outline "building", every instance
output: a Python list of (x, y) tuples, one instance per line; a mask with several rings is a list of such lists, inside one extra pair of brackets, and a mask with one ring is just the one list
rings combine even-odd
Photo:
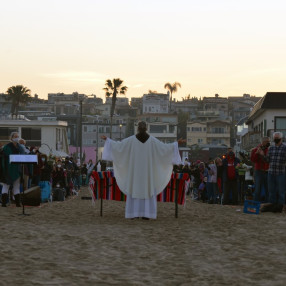
[(261, 97), (251, 96), (248, 94), (243, 94), (243, 96), (237, 97), (230, 97), (228, 98), (229, 106), (229, 114), (232, 119), (233, 124), (238, 124), (243, 118), (248, 117), (255, 104), (261, 99)]
[(9, 139), (11, 132), (18, 132), (20, 137), (26, 140), (26, 146), (39, 146), (41, 152), (47, 154), (47, 155), (51, 154), (57, 156), (67, 156), (69, 151), (68, 147), (67, 132), (67, 122), (59, 121), (49, 121), (27, 120), (12, 120), (9, 119), (5, 120), (1, 120), (0, 127), (0, 141), (2, 144), (6, 144), (10, 141)]
[[(127, 97), (118, 97), (117, 95), (116, 102), (116, 106), (127, 106), (129, 105), (129, 101)], [(111, 105), (112, 103), (112, 96), (108, 97), (106, 97), (106, 101), (105, 104)]]
[(207, 125), (205, 120), (204, 122), (195, 120), (187, 123), (187, 146), (198, 145), (202, 144), (203, 145), (207, 144)]
[(248, 126), (248, 132), (242, 137), (242, 141), (241, 145), (244, 150), (249, 150), (254, 147), (261, 142), (262, 137), (267, 136), (272, 138), (273, 132), (280, 131), (283, 133), (283, 138), (285, 138), (286, 132), (286, 92), (267, 92), (265, 96), (260, 99), (255, 105), (248, 118), (246, 122)]
[(228, 98), (223, 98), (218, 96), (220, 95), (216, 94), (215, 93), (215, 97), (204, 97), (202, 101), (202, 107), (203, 111), (208, 112), (212, 112), (212, 111), (219, 114), (219, 118), (224, 119), (228, 118), (229, 117), (228, 102)]
[(188, 113), (190, 119), (195, 119), (196, 117), (196, 113), (198, 109), (199, 105), (199, 100), (196, 98), (189, 98), (185, 99), (182, 99), (182, 101), (174, 101), (172, 104), (172, 108), (177, 114), (182, 113), (180, 112)]
[(143, 110), (143, 97), (132, 97), (131, 100), (130, 104), (132, 108), (137, 108), (139, 110), (139, 114), (142, 114)]
[(169, 93), (165, 94), (157, 93), (153, 93), (149, 94), (144, 94), (143, 97), (143, 113), (149, 113), (147, 114), (154, 113), (168, 113), (169, 111)]
[(204, 121), (200, 121), (194, 120), (187, 123), (187, 146), (197, 145), (201, 147), (206, 147), (207, 145), (216, 146), (230, 146), (230, 120), (226, 120), (215, 119), (215, 120)]
[(147, 113), (139, 116), (138, 116), (134, 125), (134, 134), (138, 133), (137, 132), (137, 126), (138, 122), (143, 121), (147, 122), (147, 132), (151, 135), (155, 137), (159, 140), (165, 143), (171, 143), (177, 141), (177, 126), (178, 122), (177, 119), (177, 115), (153, 113), (149, 113), (148, 115)]

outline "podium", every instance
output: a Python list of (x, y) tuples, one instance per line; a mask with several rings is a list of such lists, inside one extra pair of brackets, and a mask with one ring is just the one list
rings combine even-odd
[(21, 173), (20, 184), (21, 184), (23, 189), (23, 193), (21, 197), (22, 205), (22, 215), (27, 215), (29, 214), (25, 214), (24, 195), (25, 197), (24, 182), (24, 165), (27, 164), (38, 164), (38, 156), (36, 155), (28, 155), (30, 154), (24, 155), (16, 154), (12, 154), (10, 155), (9, 156), (9, 163), (14, 164), (19, 164), (23, 165), (20, 167), (22, 168)]

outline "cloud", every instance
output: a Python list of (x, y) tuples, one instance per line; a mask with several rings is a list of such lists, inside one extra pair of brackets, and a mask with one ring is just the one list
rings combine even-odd
[(129, 87), (133, 88), (139, 88), (144, 86), (144, 84), (137, 84)]
[(105, 82), (105, 80), (107, 77), (106, 75), (94, 72), (84, 71), (65, 71), (61, 72), (51, 73), (44, 74), (41, 76), (48, 78), (60, 79), (68, 81), (87, 82)]

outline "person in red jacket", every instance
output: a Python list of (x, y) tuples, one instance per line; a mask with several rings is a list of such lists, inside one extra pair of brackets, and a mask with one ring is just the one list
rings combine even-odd
[(261, 192), (262, 194), (262, 191), (263, 187), (265, 191), (265, 195), (264, 199), (267, 203), (268, 201), (268, 174), (269, 164), (264, 160), (264, 156), (261, 156), (260, 153), (261, 149), (263, 151), (266, 157), (268, 153), (268, 149), (270, 145), (270, 138), (268, 137), (263, 137), (261, 143), (257, 147), (252, 150), (251, 155), (251, 161), (255, 164), (254, 169), (254, 177), (255, 183), (254, 200), (257, 201), (262, 201)]

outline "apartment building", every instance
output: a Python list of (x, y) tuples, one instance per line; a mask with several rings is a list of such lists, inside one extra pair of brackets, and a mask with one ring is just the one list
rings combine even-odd
[(153, 93), (149, 94), (144, 94), (143, 97), (143, 113), (149, 113), (147, 114), (154, 113), (168, 113), (169, 111), (169, 94)]

